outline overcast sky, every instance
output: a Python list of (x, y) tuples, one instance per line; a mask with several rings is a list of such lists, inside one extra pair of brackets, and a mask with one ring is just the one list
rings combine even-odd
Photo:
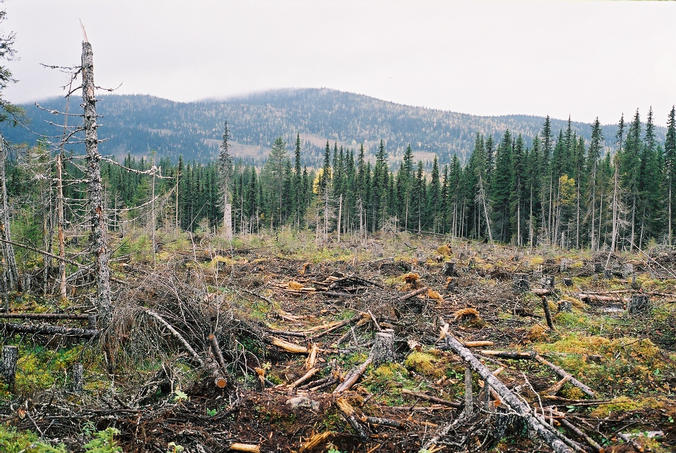
[(58, 95), (65, 76), (39, 67), (39, 62), (69, 66), (79, 63), (82, 35), (78, 19), (83, 21), (94, 50), (96, 84), (110, 87), (123, 83), (118, 93), (149, 94), (180, 101), (226, 96), (281, 87), (325, 87), (365, 94), (394, 102), (483, 115), (520, 113), (592, 121), (597, 114), (603, 123), (616, 122), (622, 112), (629, 115), (638, 107), (644, 114), (652, 104), (658, 124), (665, 124), (669, 107), (676, 102), (676, 2), (507, 1), (285, 0), (253, 1), (99, 0), (4, 0), (8, 16), (2, 31), (16, 31), (17, 60), (8, 63), (19, 82), (6, 90), (5, 97), (17, 103)]

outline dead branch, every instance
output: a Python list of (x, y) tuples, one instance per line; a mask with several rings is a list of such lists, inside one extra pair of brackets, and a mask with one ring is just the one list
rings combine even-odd
[(568, 378), (570, 383), (574, 385), (584, 392), (584, 393), (593, 398), (596, 397), (595, 392), (590, 388), (572, 376), (572, 375), (556, 365), (548, 361), (538, 354), (533, 357), (540, 363), (547, 366), (563, 378)]

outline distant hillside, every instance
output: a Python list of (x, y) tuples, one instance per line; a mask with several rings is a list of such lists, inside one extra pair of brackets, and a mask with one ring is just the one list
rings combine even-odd
[[(99, 97), (100, 137), (109, 139), (100, 145), (103, 153), (121, 156), (130, 153), (134, 155), (148, 155), (151, 150), (174, 159), (181, 155), (188, 160), (211, 160), (217, 154), (224, 121), (228, 121), (232, 135), (234, 155), (255, 161), (263, 159), (275, 138), (283, 136), (292, 149), (296, 132), (301, 134), (305, 159), (308, 165), (318, 164), (326, 140), (357, 149), (362, 141), (372, 155), (379, 140), (384, 139), (390, 158), (398, 158), (409, 143), (419, 159), (430, 160), (435, 152), (442, 162), (448, 162), (454, 153), (464, 160), (471, 151), (475, 133), (492, 134), (496, 139), (507, 129), (516, 134), (523, 134), (528, 141), (541, 130), (544, 119), (540, 117), (520, 115), (486, 117), (396, 104), (361, 95), (326, 89), (283, 89), (228, 99), (181, 103), (144, 95), (112, 95)], [(7, 124), (0, 127), (7, 140), (16, 143), (35, 143), (36, 133), (58, 136), (60, 131), (44, 121), (49, 120), (60, 123), (62, 119), (38, 109), (33, 105), (24, 105), (32, 132), (20, 127), (10, 128)], [(578, 133), (589, 140), (590, 125), (576, 122), (572, 125)], [(46, 108), (63, 110), (63, 99), (51, 99), (40, 104)], [(604, 133), (608, 144), (612, 143), (616, 126), (604, 126)], [(554, 134), (566, 126), (565, 120), (552, 120)], [(658, 127), (658, 135), (663, 141), (664, 129)], [(80, 99), (72, 99), (71, 112)]]

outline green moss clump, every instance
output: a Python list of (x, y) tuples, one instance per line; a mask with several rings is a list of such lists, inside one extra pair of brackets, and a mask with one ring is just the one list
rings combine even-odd
[(444, 371), (442, 367), (436, 366), (438, 359), (433, 355), (429, 353), (414, 351), (405, 360), (404, 364), (407, 368), (427, 376), (440, 377)]

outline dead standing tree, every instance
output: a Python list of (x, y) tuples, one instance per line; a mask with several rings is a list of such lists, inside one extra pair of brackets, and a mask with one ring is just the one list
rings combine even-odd
[(109, 258), (106, 237), (106, 222), (103, 195), (103, 188), (100, 169), (101, 156), (98, 149), (97, 119), (92, 45), (88, 42), (85, 32), (85, 38), (82, 44), (82, 53), (81, 68), (86, 157), (87, 165), (89, 217), (91, 224), (91, 244), (96, 258), (95, 265), (97, 288), (95, 303), (99, 321), (103, 327), (107, 326), (112, 316)]
[(2, 258), (5, 269), (3, 276), (3, 281), (6, 292), (12, 291), (17, 288), (18, 280), (18, 274), (14, 251), (11, 241), (10, 222), (10, 217), (6, 183), (5, 164), (7, 153), (7, 147), (4, 138), (0, 135), (0, 196), (3, 200), (0, 200), (0, 237), (4, 240), (2, 244)]

